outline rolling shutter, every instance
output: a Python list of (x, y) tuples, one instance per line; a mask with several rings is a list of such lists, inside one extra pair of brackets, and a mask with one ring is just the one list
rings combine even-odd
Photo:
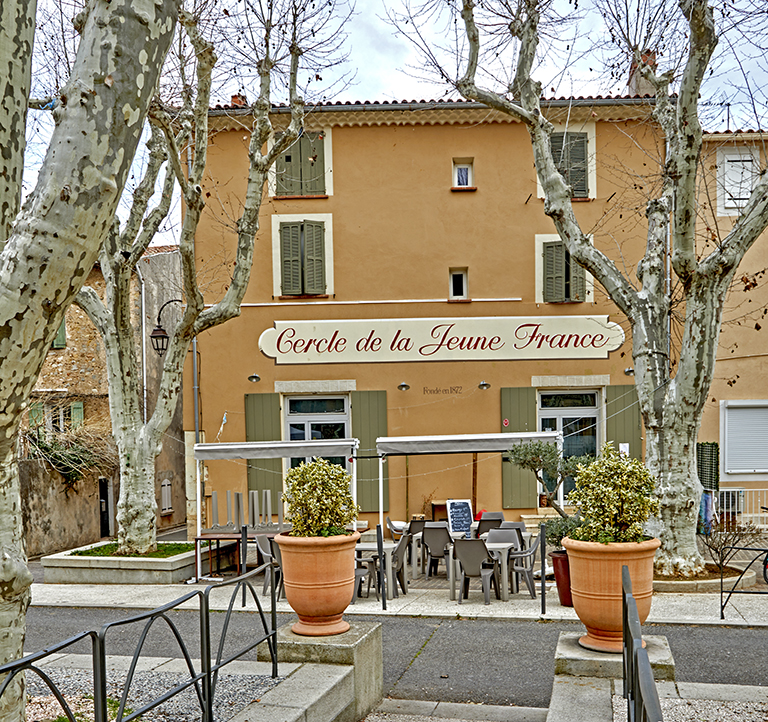
[[(523, 387), (521, 388), (501, 388), (501, 431), (506, 432), (538, 431), (537, 422), (536, 389)], [(531, 472), (524, 470), (510, 462), (502, 460), (502, 508), (507, 509), (516, 509), (535, 508), (538, 504), (536, 476)], [(508, 426), (504, 425), (504, 420), (508, 421)]]
[[(281, 439), (280, 412), (280, 396), (276, 393), (245, 394), (246, 441), (273, 441)], [(272, 513), (276, 514), (282, 490), (283, 472), (283, 463), (281, 459), (256, 459), (247, 461), (248, 490), (257, 490), (260, 496), (263, 489), (271, 489)]]
[[(352, 391), (350, 395), (350, 411), (352, 435), (361, 442), (357, 453), (361, 456), (376, 456), (376, 438), (387, 435), (387, 406), (386, 391)], [(359, 459), (357, 463), (357, 475), (358, 503), (363, 512), (378, 512), (378, 485), (379, 467), (377, 457), (368, 459)], [(389, 511), (389, 497), (388, 468), (384, 463), (384, 512)]]
[(281, 260), (281, 276), (282, 280), (281, 289), (282, 295), (302, 295), (301, 227), (301, 223), (280, 223)]
[(605, 442), (611, 442), (618, 451), (621, 443), (628, 443), (630, 457), (643, 460), (641, 415), (639, 407), (637, 393), (634, 385), (617, 385), (606, 387), (606, 431)]
[(325, 293), (326, 286), (325, 281), (324, 234), (324, 223), (304, 221), (304, 293), (308, 295), (320, 295)]

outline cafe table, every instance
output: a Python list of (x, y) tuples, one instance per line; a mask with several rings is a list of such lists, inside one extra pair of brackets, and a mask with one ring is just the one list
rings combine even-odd
[[(393, 567), (393, 560), (392, 556), (397, 544), (390, 540), (383, 540), (383, 551), (385, 558), (385, 562), (387, 586), (387, 598), (391, 599), (393, 595), (394, 584), (396, 583)], [(378, 553), (378, 545), (376, 541), (357, 542), (356, 547), (356, 552), (369, 552)]]

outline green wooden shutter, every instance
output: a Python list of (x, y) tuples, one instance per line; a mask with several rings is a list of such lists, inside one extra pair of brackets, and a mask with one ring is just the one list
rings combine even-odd
[[(528, 387), (519, 388), (501, 388), (501, 432), (510, 432), (537, 431), (537, 405), (536, 390)], [(509, 509), (534, 508), (538, 505), (538, 493), (536, 477), (533, 473), (520, 468), (508, 461), (502, 461), (502, 508)], [(504, 425), (504, 420), (508, 420), (508, 426)]]
[(282, 153), (278, 157), (275, 164), (276, 172), (276, 196), (292, 196), (301, 194), (301, 164), (300, 143), (297, 141)]
[(44, 426), (45, 416), (44, 404), (41, 402), (31, 402), (29, 409), (29, 428), (31, 429)]
[(630, 457), (643, 460), (641, 415), (635, 385), (618, 385), (606, 387), (606, 433), (604, 441), (613, 443), (614, 447), (618, 450), (621, 443), (629, 443)]
[(302, 295), (302, 289), (301, 223), (280, 223), (281, 261), (282, 295)]
[(569, 300), (573, 302), (584, 302), (586, 299), (586, 270), (579, 264), (568, 254), (568, 258), (570, 265), (570, 296)]
[(305, 195), (325, 195), (324, 133), (314, 133), (304, 132), (300, 138), (301, 160), (301, 192)]
[[(281, 440), (280, 407), (280, 396), (276, 393), (245, 394), (246, 441), (272, 441)], [(248, 489), (258, 491), (260, 504), (263, 489), (270, 489), (272, 498), (272, 513), (276, 515), (282, 490), (283, 472), (282, 459), (254, 459), (247, 461)]]
[(58, 330), (57, 334), (52, 343), (51, 348), (57, 349), (61, 349), (66, 347), (66, 320), (62, 318), (62, 321)]
[(568, 169), (567, 154), (567, 147), (564, 147), (565, 137), (565, 133), (553, 133), (550, 137), (550, 145), (554, 162), (558, 170), (568, 182), (567, 167)]
[(70, 421), (72, 430), (82, 427), (84, 423), (84, 406), (83, 401), (75, 401), (70, 404)]
[(587, 133), (568, 133), (567, 141), (568, 147), (568, 179), (572, 189), (572, 194), (574, 198), (589, 198), (588, 179), (588, 137)]
[(317, 295), (324, 294), (326, 289), (325, 278), (324, 235), (324, 223), (304, 221), (304, 293)]
[(547, 241), (543, 245), (543, 265), (544, 269), (543, 290), (543, 296), (544, 302), (553, 303), (560, 303), (565, 301), (565, 246), (563, 241)]
[[(360, 445), (358, 451), (359, 456), (376, 456), (376, 439), (387, 435), (387, 406), (386, 391), (352, 391), (350, 395), (350, 412), (352, 431), (352, 436), (359, 439)], [(363, 512), (379, 512), (378, 493), (379, 463), (377, 458), (357, 460), (357, 477), (358, 503)], [(388, 468), (384, 463), (384, 512), (389, 511), (389, 497)]]

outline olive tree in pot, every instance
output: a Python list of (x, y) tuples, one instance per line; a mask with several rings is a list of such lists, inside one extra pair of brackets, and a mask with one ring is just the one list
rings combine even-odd
[(578, 640), (582, 646), (596, 651), (622, 653), (622, 565), (628, 565), (641, 624), (649, 614), (653, 589), (653, 558), (661, 542), (644, 534), (644, 525), (659, 509), (653, 477), (641, 461), (620, 454), (609, 442), (604, 446), (598, 459), (581, 469), (576, 478), (576, 488), (569, 494), (569, 500), (578, 507), (583, 523), (561, 540), (568, 553), (574, 609), (588, 632)]
[(548, 520), (545, 525), (546, 544), (555, 548), (549, 554), (552, 561), (556, 585), (561, 606), (573, 607), (571, 591), (570, 574), (568, 555), (562, 544), (562, 539), (567, 536), (582, 523), (580, 517), (575, 516), (559, 517)]
[(287, 520), (292, 523), (292, 531), (278, 534), (275, 539), (281, 551), (285, 593), (288, 602), (300, 619), (292, 628), (293, 633), (309, 636), (325, 636), (343, 633), (349, 629), (349, 624), (341, 618), (351, 600), (354, 589), (355, 565), (355, 545), (360, 536), (359, 532), (347, 531), (345, 527), (356, 520), (359, 512), (350, 491), (351, 476), (341, 467), (320, 458), (290, 470), (285, 477), (283, 498), (287, 508)]

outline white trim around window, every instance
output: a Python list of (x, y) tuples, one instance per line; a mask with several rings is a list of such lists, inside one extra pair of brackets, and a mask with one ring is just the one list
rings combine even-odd
[[(544, 298), (544, 263), (543, 259), (544, 243), (561, 240), (558, 234), (535, 234), (535, 264), (534, 268), (535, 278), (535, 303), (540, 304), (545, 303)], [(594, 279), (589, 272), (585, 272), (586, 294), (585, 302), (590, 303), (594, 302)], [(593, 241), (593, 237), (589, 236), (590, 241)]]
[[(588, 180), (588, 199), (595, 199), (597, 196), (596, 151), (596, 126), (594, 122), (586, 122), (582, 124), (564, 125), (566, 124), (553, 124), (554, 128), (554, 133), (562, 133), (567, 132), (587, 134)], [(537, 173), (537, 198), (544, 199), (544, 193)]]
[(334, 296), (333, 229), (333, 214), (276, 214), (271, 216), (273, 281), (273, 297), (277, 298), (282, 295), (281, 261), (280, 223), (292, 223), (308, 221), (324, 222), (324, 249), (326, 290), (324, 295)]
[(757, 179), (759, 171), (759, 153), (752, 147), (742, 147), (721, 148), (717, 150), (717, 213), (721, 216), (730, 216), (739, 215), (741, 210), (746, 204)]

